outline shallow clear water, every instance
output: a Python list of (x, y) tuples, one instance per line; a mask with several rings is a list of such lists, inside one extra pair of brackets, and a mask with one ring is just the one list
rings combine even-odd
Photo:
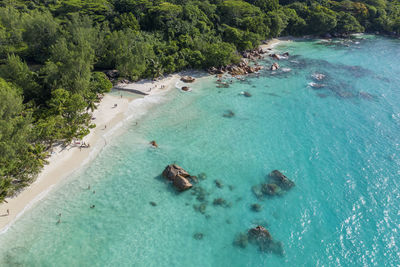
[[(400, 40), (370, 37), (340, 44), (332, 44), (309, 41), (283, 43), (276, 49), (290, 52), (290, 59), (278, 62), (283, 68), (291, 68), (289, 72), (263, 70), (260, 75), (249, 76), (243, 81), (236, 81), (228, 88), (216, 88), (215, 78), (202, 79), (189, 94), (175, 90), (167, 97), (171, 99), (161, 104), (139, 121), (138, 125), (133, 121), (126, 123), (124, 133), (112, 139), (96, 159), (86, 168), (77, 173), (20, 218), (0, 239), (0, 266), (371, 266), (396, 266), (400, 264), (399, 234), (400, 228), (400, 135)], [(192, 190), (179, 194), (159, 176), (166, 165), (175, 162), (193, 174), (206, 173), (208, 177), (197, 185), (205, 189), (207, 205), (204, 215), (192, 207), (200, 204)], [(253, 243), (243, 248), (232, 245), (236, 235), (257, 225), (265, 225), (275, 240), (283, 242), (284, 256), (262, 252)], [(295, 187), (282, 196), (258, 200), (251, 190), (252, 186), (265, 182), (268, 173), (278, 168), (296, 183)], [(232, 207), (214, 206), (212, 201), (223, 197)], [(315, 72), (325, 74), (326, 78), (319, 82), (310, 77)], [(249, 209), (255, 202), (263, 207), (259, 213)], [(318, 89), (308, 86), (310, 82), (323, 83), (325, 87)], [(149, 147), (149, 140), (156, 140), (160, 147), (156, 150)], [(221, 115), (231, 109), (236, 115), (230, 119)], [(253, 97), (239, 95), (240, 91), (249, 91)], [(223, 188), (215, 187), (216, 178), (224, 184)], [(203, 233), (201, 241), (194, 238), (196, 233)], [(62, 222), (57, 225), (58, 213), (62, 213)], [(262, 63), (268, 66), (273, 62), (268, 58)], [(152, 200), (157, 206), (149, 205)]]

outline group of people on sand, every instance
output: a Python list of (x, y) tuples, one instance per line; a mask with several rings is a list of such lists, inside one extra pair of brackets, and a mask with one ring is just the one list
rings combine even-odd
[[(158, 87), (157, 83), (156, 85), (153, 86), (155, 87), (148, 88), (150, 89), (146, 92), (149, 92), (153, 89)], [(165, 87), (165, 85), (160, 85), (160, 89), (164, 89)]]
[(80, 144), (80, 149), (83, 148), (90, 148), (90, 144), (88, 143), (82, 142), (81, 146)]

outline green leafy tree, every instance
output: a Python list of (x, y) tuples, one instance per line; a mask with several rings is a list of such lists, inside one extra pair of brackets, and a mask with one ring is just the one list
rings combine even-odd
[(335, 30), (335, 31), (339, 33), (347, 33), (362, 32), (365, 30), (364, 29), (356, 19), (356, 18), (351, 15), (342, 11), (338, 13), (337, 18), (337, 24)]
[(90, 91), (99, 94), (103, 94), (111, 91), (111, 89), (113, 85), (112, 84), (104, 73), (100, 72), (93, 72), (91, 77), (90, 84)]
[(84, 41), (82, 44), (76, 44), (69, 42), (64, 38), (60, 38), (56, 44), (51, 47), (51, 55), (49, 61), (47, 61), (45, 66), (42, 70), (44, 76), (44, 80), (47, 86), (52, 89), (62, 87), (67, 89), (74, 93), (84, 94), (89, 87), (92, 67), (93, 69), (94, 55), (94, 50), (91, 48), (89, 43)]
[(308, 27), (308, 31), (309, 33), (320, 34), (324, 33), (329, 32), (335, 28), (337, 24), (336, 15), (334, 12), (324, 7), (320, 6), (315, 6), (311, 11), (306, 19)]
[(0, 7), (0, 59), (6, 58), (8, 54), (13, 53), (20, 53), (27, 48), (24, 42), (22, 37), (23, 29), (21, 21), (21, 15), (15, 8), (10, 6)]
[(114, 19), (114, 24), (116, 29), (122, 30), (124, 29), (139, 30), (140, 28), (139, 24), (136, 18), (133, 13), (129, 12), (130, 13), (124, 13)]
[(28, 47), (26, 52), (26, 56), (40, 63), (44, 63), (48, 58), (50, 53), (49, 49), (56, 41), (58, 37), (58, 33), (59, 25), (48, 11), (46, 12), (40, 12), (36, 10), (26, 14), (22, 18), (22, 22), (24, 29), (22, 36), (24, 41)]
[(49, 108), (47, 116), (51, 116), (56, 118), (56, 121), (59, 120), (61, 125), (63, 125), (62, 129), (59, 129), (60, 132), (56, 134), (63, 139), (68, 143), (74, 138), (78, 138), (80, 139), (89, 133), (90, 121), (90, 114), (83, 112), (87, 108), (87, 104), (84, 99), (82, 95), (75, 93), (71, 93), (68, 91), (60, 88), (53, 91), (52, 96), (48, 103)]
[(258, 7), (264, 11), (268, 12), (269, 11), (277, 10), (279, 7), (279, 0), (245, 0), (248, 2), (253, 5)]
[(238, 62), (240, 58), (239, 56), (235, 54), (235, 49), (234, 45), (225, 42), (222, 42), (218, 43), (210, 44), (203, 53), (205, 56), (205, 63), (207, 67), (216, 66), (222, 66), (227, 65), (234, 62)]
[(147, 69), (149, 60), (155, 58), (153, 47), (151, 43), (147, 41), (146, 36), (130, 30), (120, 31), (113, 32), (109, 38), (108, 43), (107, 58), (113, 60), (106, 63), (118, 69), (122, 75), (131, 79), (132, 80), (137, 80), (145, 74)]
[(12, 54), (7, 57), (4, 65), (0, 65), (0, 76), (9, 82), (13, 83), (22, 89), (23, 94), (25, 102), (27, 102), (31, 100), (35, 100), (40, 103), (40, 99), (42, 99), (40, 85), (36, 81), (36, 74), (30, 70), (26, 63), (18, 56)]
[(27, 185), (33, 180), (45, 162), (44, 159), (44, 154), (39, 145), (36, 146), (31, 143), (31, 116), (24, 108), (21, 97), (17, 89), (7, 82), (0, 78), (0, 201), (3, 201), (5, 197), (13, 194), (14, 192)]

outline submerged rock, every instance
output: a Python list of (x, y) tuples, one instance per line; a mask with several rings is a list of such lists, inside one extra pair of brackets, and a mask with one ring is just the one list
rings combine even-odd
[(222, 206), (226, 205), (227, 201), (222, 198), (216, 198), (218, 199), (214, 199), (213, 204), (214, 205), (218, 206)]
[(239, 233), (235, 238), (235, 239), (233, 243), (234, 246), (237, 246), (241, 248), (246, 248), (248, 244), (248, 235), (245, 233)]
[(157, 204), (155, 202), (151, 201), (148, 203), (152, 206), (157, 206)]
[(197, 200), (201, 202), (205, 202), (207, 201), (206, 196), (207, 198), (208, 194), (205, 189), (199, 186), (195, 186), (197, 187), (194, 187), (192, 194), (195, 195)]
[(260, 250), (264, 252), (277, 254), (282, 256), (284, 253), (283, 243), (279, 241), (273, 241), (267, 244), (269, 245), (266, 246), (264, 245), (260, 247)]
[(232, 110), (228, 110), (227, 112), (223, 114), (223, 117), (230, 118), (234, 117), (235, 115), (235, 114)]
[(184, 191), (190, 189), (193, 185), (188, 181), (193, 179), (194, 178), (188, 174), (183, 168), (175, 164), (172, 164), (167, 166), (164, 170), (162, 174), (165, 178), (173, 182), (174, 187), (178, 190), (180, 191)]
[(359, 92), (359, 97), (363, 99), (370, 100), (374, 99), (375, 97), (375, 96), (369, 93), (365, 92), (361, 92), (363, 91)]
[(252, 191), (258, 199), (262, 199), (265, 195), (268, 196), (277, 196), (281, 195), (285, 192), (283, 191), (287, 191), (290, 189), (295, 185), (294, 182), (289, 179), (279, 171), (277, 170), (273, 170), (268, 176), (269, 178), (267, 183), (260, 184), (252, 186)]
[(283, 255), (284, 252), (282, 243), (278, 241), (274, 241), (271, 235), (267, 229), (262, 226), (258, 226), (254, 228), (253, 228), (248, 231), (248, 238), (250, 242), (258, 246), (260, 250), (260, 251), (268, 253), (274, 253), (279, 255)]
[(225, 199), (221, 198), (216, 198), (218, 199), (214, 199), (213, 204), (215, 206), (221, 206), (225, 208), (231, 207), (232, 205), (232, 204), (227, 202)]
[(316, 95), (321, 98), (325, 98), (329, 96), (327, 94), (319, 93)]
[(203, 173), (198, 174), (198, 178), (201, 180), (205, 180), (207, 177), (206, 173), (202, 172)]
[(248, 232), (248, 237), (250, 241), (258, 241), (256, 242), (263, 241), (271, 241), (272, 239), (272, 237), (268, 230), (262, 226), (256, 226), (255, 228), (251, 228)]
[(251, 97), (252, 96), (249, 92), (245, 91), (241, 92), (240, 91), (240, 95), (242, 95), (246, 97)]
[(224, 185), (223, 184), (220, 180), (216, 180), (214, 181), (216, 186), (221, 189), (222, 189)]
[(202, 203), (204, 204), (197, 205), (193, 205), (194, 210), (203, 214), (205, 214), (206, 208), (207, 208), (206, 204)]
[(253, 186), (252, 187), (252, 191), (258, 199), (261, 199), (263, 197), (263, 193), (261, 189), (261, 185), (255, 185)]
[(262, 193), (271, 196), (273, 196), (281, 193), (281, 189), (277, 184), (273, 184), (274, 183), (270, 184), (262, 184), (261, 189)]
[(295, 186), (295, 183), (289, 179), (283, 174), (279, 171), (277, 170), (275, 170), (271, 172), (269, 176), (272, 178), (279, 187), (285, 190), (288, 190), (294, 186)]
[(239, 233), (234, 240), (233, 245), (243, 248), (245, 248), (249, 242), (259, 247), (260, 251), (270, 253), (274, 253), (282, 256), (284, 252), (282, 243), (274, 240), (268, 230), (264, 227), (259, 225), (255, 227), (248, 230), (247, 234), (243, 233)]
[(260, 212), (262, 210), (262, 206), (259, 204), (256, 203), (251, 205), (251, 210), (256, 212)]
[(202, 233), (195, 233), (193, 236), (194, 239), (198, 240), (202, 240), (204, 236), (204, 234)]

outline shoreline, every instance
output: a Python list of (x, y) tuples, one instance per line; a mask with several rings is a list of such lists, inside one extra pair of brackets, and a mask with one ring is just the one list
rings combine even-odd
[[(48, 159), (48, 163), (42, 170), (35, 181), (14, 197), (10, 198), (6, 198), (6, 202), (0, 204), (0, 234), (5, 233), (12, 224), (26, 211), (30, 209), (70, 175), (79, 170), (95, 158), (107, 144), (106, 138), (113, 135), (125, 121), (131, 120), (136, 115), (141, 116), (146, 114), (150, 108), (145, 104), (152, 106), (157, 103), (158, 97), (166, 95), (171, 89), (176, 88), (177, 83), (181, 84), (180, 78), (186, 75), (193, 76), (198, 80), (205, 76), (214, 76), (205, 72), (192, 70), (176, 73), (155, 81), (149, 80), (142, 80), (137, 82), (125, 84), (119, 84), (113, 87), (136, 90), (138, 94), (129, 93), (133, 97), (127, 97), (121, 92), (120, 96), (108, 94), (105, 94), (97, 108), (92, 114), (93, 122), (97, 125), (93, 130), (78, 143), (73, 143), (64, 148), (60, 146), (56, 146)], [(292, 38), (273, 38), (258, 47), (263, 49), (272, 48), (284, 41), (290, 41)], [(82, 142), (90, 144), (89, 148), (79, 148)], [(11, 211), (7, 216), (7, 210)]]
[[(136, 95), (131, 92), (132, 97), (123, 96), (121, 92), (120, 96), (106, 93), (96, 109), (92, 114), (93, 119), (92, 122), (96, 124), (95, 128), (91, 129), (90, 133), (81, 140), (70, 144), (66, 148), (59, 145), (54, 147), (47, 161), (49, 162), (43, 168), (34, 182), (19, 193), (15, 197), (7, 198), (5, 202), (0, 205), (0, 234), (5, 233), (12, 224), (26, 211), (30, 209), (70, 175), (79, 170), (95, 158), (107, 144), (106, 138), (113, 135), (125, 121), (132, 119), (134, 115), (139, 115), (131, 111), (137, 112), (137, 109), (144, 108), (139, 116), (146, 114), (148, 109), (147, 103), (151, 106), (156, 102), (153, 98), (157, 99), (167, 94), (173, 88), (183, 75), (180, 72), (155, 81), (147, 80), (143, 80), (135, 83), (125, 84), (122, 86), (146, 93), (148, 95)], [(80, 144), (84, 142), (91, 145), (87, 148), (80, 148)], [(7, 216), (7, 210), (9, 210), (9, 214)]]
[(294, 39), (295, 38), (289, 37), (281, 37), (277, 38), (273, 38), (260, 45), (259, 48), (264, 49), (262, 50), (270, 49), (274, 49), (274, 47), (285, 41), (290, 41)]

